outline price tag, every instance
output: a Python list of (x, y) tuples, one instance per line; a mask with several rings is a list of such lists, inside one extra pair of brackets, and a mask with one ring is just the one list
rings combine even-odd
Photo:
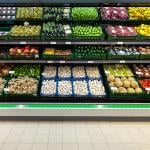
[(109, 71), (105, 71), (106, 74), (110, 74), (110, 72)]
[(117, 87), (111, 87), (111, 90), (117, 90)]
[(4, 88), (4, 91), (7, 92), (10, 90), (8, 88)]
[(125, 60), (120, 60), (120, 63), (126, 63)]
[(22, 44), (24, 45), (28, 43), (24, 41), (23, 41), (19, 43)]
[(14, 71), (9, 71), (9, 74), (14, 74), (16, 72)]
[(123, 42), (117, 42), (118, 45), (123, 45)]
[(54, 63), (54, 61), (47, 61), (47, 63)]
[(144, 74), (141, 72), (136, 72), (136, 74), (140, 75)]
[(145, 90), (150, 91), (150, 88), (145, 88)]
[(72, 43), (70, 42), (65, 42), (65, 44), (70, 45)]
[(52, 42), (49, 43), (51, 44), (56, 44), (56, 42), (54, 41)]
[(66, 63), (66, 61), (59, 61), (59, 63)]
[(35, 58), (39, 58), (39, 54), (35, 54)]
[(88, 63), (94, 63), (94, 61), (88, 61)]

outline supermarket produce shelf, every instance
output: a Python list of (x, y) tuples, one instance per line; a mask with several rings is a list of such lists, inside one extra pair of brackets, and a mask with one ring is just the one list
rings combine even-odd
[(70, 117), (74, 120), (74, 117), (81, 117), (85, 118), (92, 117), (150, 117), (150, 104), (124, 104), (116, 103), (118, 104), (78, 104), (80, 103), (74, 104), (73, 103), (67, 104), (58, 103), (56, 104), (48, 104), (36, 103), (26, 104), (22, 103), (22, 104), (15, 103), (11, 104), (5, 103), (4, 104), (0, 104), (0, 117), (22, 117), (20, 118), (29, 117), (39, 117), (50, 117), (60, 117)]
[(12, 41), (0, 40), (0, 44), (3, 45), (24, 45), (28, 44), (33, 45), (148, 45), (150, 44), (150, 40), (142, 41), (135, 41), (137, 40), (133, 41), (107, 41), (91, 40), (57, 40), (53, 41), (55, 40), (50, 41), (49, 39), (49, 41), (33, 40), (16, 40)]
[(146, 64), (150, 63), (150, 60), (0, 60), (0, 63), (11, 63), (20, 64), (18, 63), (27, 64), (113, 64), (117, 63), (115, 64), (119, 63), (123, 64), (127, 63), (125, 64), (130, 64), (134, 63), (134, 64), (138, 63), (139, 65), (139, 63)]

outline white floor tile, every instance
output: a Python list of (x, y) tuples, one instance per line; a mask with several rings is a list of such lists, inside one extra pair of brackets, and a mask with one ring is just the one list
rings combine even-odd
[(37, 134), (34, 139), (33, 143), (41, 144), (45, 144), (48, 143), (49, 137), (47, 134)]
[(62, 144), (48, 144), (48, 150), (62, 150)]
[(32, 148), (32, 144), (18, 144), (16, 150), (31, 150)]
[(23, 133), (25, 129), (24, 125), (23, 127), (19, 126), (19, 127), (14, 126), (10, 132), (10, 134), (23, 134)]
[(95, 143), (94, 145), (93, 143), (94, 150), (109, 150), (108, 144), (100, 143), (102, 144)]
[(104, 135), (99, 135), (95, 134), (97, 135), (92, 134), (91, 136), (90, 134), (91, 142), (92, 143), (107, 143), (106, 139), (105, 139)]
[(78, 146), (79, 150), (94, 150), (94, 146), (93, 148), (92, 144), (78, 144)]
[(74, 135), (63, 135), (63, 141), (64, 145), (66, 142), (67, 144), (72, 143), (76, 144), (77, 142), (77, 137)]
[(17, 144), (4, 144), (1, 146), (1, 150), (16, 150)]
[(33, 144), (32, 146), (32, 150), (48, 150), (48, 145), (46, 144)]
[(150, 144), (143, 144), (141, 145), (140, 146), (141, 150), (150, 150)]
[(77, 142), (80, 143), (91, 143), (91, 140), (89, 135), (77, 135)]
[(127, 143), (125, 144), (130, 143), (132, 144), (133, 142), (133, 144), (136, 143), (136, 142), (133, 137), (129, 134), (120, 134), (119, 136), (121, 143)]
[(5, 144), (9, 143), (7, 144), (18, 144), (20, 140), (21, 136), (20, 134), (18, 135), (19, 134), (15, 135), (11, 134), (6, 138), (5, 143)]
[(23, 134), (20, 140), (20, 143), (30, 143), (28, 144), (33, 143), (35, 137), (34, 133), (33, 135), (31, 134)]
[(149, 144), (150, 141), (149, 140), (146, 136), (147, 135), (139, 134), (133, 134), (132, 136), (138, 145), (139, 144)]
[(123, 144), (109, 144), (109, 150), (125, 150), (125, 148)]
[(62, 135), (49, 135), (49, 138), (48, 143), (57, 144), (61, 144), (62, 143), (63, 137)]
[(0, 134), (0, 144), (5, 142), (5, 141), (9, 135), (7, 134)]
[(107, 143), (121, 143), (120, 139), (118, 135), (106, 134), (104, 136), (106, 139)]
[(125, 148), (125, 150), (141, 150), (138, 144), (124, 144)]
[(78, 150), (78, 144), (63, 144), (63, 150)]

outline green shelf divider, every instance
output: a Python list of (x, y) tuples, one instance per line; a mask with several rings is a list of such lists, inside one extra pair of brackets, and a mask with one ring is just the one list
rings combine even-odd
[(16, 109), (14, 108), (23, 109), (150, 109), (150, 104), (65, 104), (61, 103), (57, 104), (58, 103), (52, 104), (43, 104), (39, 103), (33, 104), (35, 103), (27, 104), (15, 104), (3, 103), (1, 104), (0, 105), (0, 109)]

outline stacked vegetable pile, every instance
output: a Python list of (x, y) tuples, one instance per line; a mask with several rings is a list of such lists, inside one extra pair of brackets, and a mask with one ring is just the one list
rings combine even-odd
[(104, 65), (104, 70), (107, 77), (107, 80), (109, 84), (108, 86), (110, 91), (111, 96), (113, 97), (117, 97), (121, 96), (130, 97), (132, 95), (136, 97), (140, 97), (143, 92), (141, 88), (138, 83), (134, 77), (133, 73), (132, 72), (128, 66), (124, 65)]
[(141, 65), (138, 64), (134, 64), (133, 67), (133, 71), (137, 77), (144, 78), (150, 78), (150, 65), (145, 65), (139, 64)]
[(101, 15), (104, 21), (105, 20), (127, 20), (128, 18), (128, 13), (126, 8), (124, 7), (102, 7), (101, 10)]
[(109, 38), (118, 37), (136, 37), (137, 35), (136, 29), (134, 27), (126, 26), (117, 25), (111, 26), (113, 25), (108, 25), (106, 29), (108, 36), (112, 36)]
[(42, 55), (43, 55), (43, 58), (48, 59), (58, 59), (56, 58), (61, 59), (67, 59), (71, 58), (72, 54), (72, 53), (71, 49), (67, 48), (45, 48)]
[(150, 8), (148, 7), (130, 7), (128, 8), (129, 18), (131, 20), (150, 20)]
[(17, 58), (18, 59), (23, 57), (24, 58), (39, 58), (39, 51), (37, 47), (33, 47), (29, 45), (28, 45), (24, 47), (16, 47), (18, 46), (9, 49), (9, 54), (10, 58)]
[(100, 97), (105, 95), (105, 89), (102, 82), (100, 78), (101, 76), (100, 72), (98, 67), (90, 66), (76, 66), (72, 67), (68, 66), (57, 66), (59, 67), (53, 66), (45, 66), (45, 67), (42, 74), (43, 81), (42, 82), (41, 92), (41, 96), (97, 96), (95, 97), (100, 96)]
[(7, 80), (6, 82), (6, 79), (0, 77), (0, 95), (2, 95), (4, 90), (4, 88), (6, 84)]
[(40, 65), (33, 65), (29, 64), (31, 65), (16, 65), (11, 73), (12, 74), (10, 80), (9, 80), (7, 85), (5, 89), (6, 89), (5, 92), (6, 95), (13, 95), (11, 96), (21, 95), (23, 94), (33, 96), (37, 96), (38, 92), (38, 88), (40, 75)]
[(72, 35), (73, 33), (73, 38), (78, 39), (98, 39), (102, 38), (103, 34), (102, 28), (98, 26), (84, 25), (79, 25), (72, 27), (72, 33), (73, 31)]
[(14, 7), (0, 7), (0, 19), (1, 21), (6, 20), (13, 20), (17, 17), (15, 16), (16, 14), (16, 8)]
[(89, 20), (98, 20), (98, 18), (99, 20), (98, 11), (96, 7), (73, 7), (72, 10), (71, 14), (72, 20), (80, 21)]
[(44, 9), (44, 19), (47, 19), (52, 21), (56, 20), (57, 21), (62, 21), (64, 19), (69, 19), (70, 15), (70, 8), (66, 7), (67, 8), (63, 7), (47, 7), (45, 8)]
[(35, 37), (35, 39), (40, 36), (41, 26), (37, 25), (28, 25), (24, 26), (20, 25), (16, 25), (12, 27), (10, 33), (11, 36), (15, 38), (16, 37)]
[(12, 64), (0, 64), (0, 77), (8, 77), (10, 71), (13, 69), (14, 65)]
[(43, 30), (42, 35), (43, 39), (58, 39), (62, 38), (62, 39), (67, 37), (71, 35), (71, 29), (69, 25), (64, 25), (60, 23), (50, 22), (46, 23), (44, 23), (43, 26)]
[(74, 58), (77, 59), (79, 58), (84, 59), (106, 59), (106, 53), (107, 53), (104, 47), (100, 46), (93, 46), (89, 45), (85, 46), (84, 45), (80, 46), (75, 46), (73, 51), (74, 53)]
[(141, 36), (150, 37), (150, 25), (141, 24), (140, 26), (136, 27), (136, 29), (137, 33)]
[(17, 9), (17, 13), (16, 18), (19, 19), (42, 19), (43, 15), (43, 8), (41, 7), (18, 7)]
[(121, 58), (126, 59), (139, 59), (140, 55), (140, 53), (136, 47), (109, 47), (108, 49), (107, 47), (108, 55), (108, 59), (123, 59)]
[(17, 77), (25, 77), (26, 76), (36, 78), (40, 78), (40, 65), (33, 65), (29, 64), (31, 65), (16, 65), (14, 69), (14, 76)]

